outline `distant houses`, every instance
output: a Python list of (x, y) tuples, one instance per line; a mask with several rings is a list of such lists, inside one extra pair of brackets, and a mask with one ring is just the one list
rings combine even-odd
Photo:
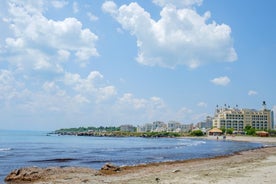
[(137, 132), (172, 132), (188, 132), (192, 130), (193, 128), (193, 124), (182, 124), (179, 122), (174, 121), (170, 121), (167, 123), (165, 123), (161, 121), (156, 121), (152, 123), (147, 123), (143, 125), (139, 126), (137, 126)]

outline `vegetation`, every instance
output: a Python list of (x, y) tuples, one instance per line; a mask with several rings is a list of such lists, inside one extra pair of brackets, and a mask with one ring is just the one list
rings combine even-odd
[(276, 130), (268, 130), (269, 136), (274, 137), (276, 137)]
[(233, 128), (228, 128), (226, 131), (226, 133), (232, 135), (234, 130)]
[(202, 136), (205, 134), (200, 130), (195, 130), (190, 133), (192, 136)]
[(250, 126), (251, 125), (246, 125), (245, 129), (243, 130), (245, 131), (247, 135), (256, 135), (256, 129)]
[(223, 135), (226, 131), (226, 128), (225, 127), (221, 127), (220, 129), (222, 132)]

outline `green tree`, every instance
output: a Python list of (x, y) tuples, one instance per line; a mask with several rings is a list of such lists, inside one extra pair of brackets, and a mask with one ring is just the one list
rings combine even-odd
[(200, 130), (195, 130), (191, 132), (191, 135), (196, 136), (203, 136), (204, 135), (202, 131)]
[(244, 129), (245, 132), (251, 129), (252, 127), (250, 125), (246, 125)]
[(226, 131), (226, 128), (225, 127), (221, 127), (220, 129), (222, 132), (223, 135)]
[(245, 131), (247, 135), (256, 135), (256, 129), (250, 126), (251, 125), (246, 125), (244, 129), (244, 131)]
[(256, 135), (256, 131), (255, 128), (251, 128), (245, 132), (247, 133), (245, 134), (250, 135)]
[(228, 128), (226, 131), (226, 133), (231, 135), (232, 134), (233, 134), (234, 129), (232, 128)]

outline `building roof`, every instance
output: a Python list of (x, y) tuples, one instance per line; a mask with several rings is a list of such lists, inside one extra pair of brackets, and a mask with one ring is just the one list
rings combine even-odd
[(214, 133), (222, 133), (222, 130), (221, 130), (217, 128), (212, 128), (214, 129), (209, 130), (209, 132)]

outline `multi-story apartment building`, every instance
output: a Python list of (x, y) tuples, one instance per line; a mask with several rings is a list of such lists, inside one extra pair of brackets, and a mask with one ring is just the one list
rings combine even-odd
[(211, 116), (207, 116), (205, 121), (199, 122), (196, 124), (196, 128), (197, 127), (201, 129), (203, 128), (207, 129), (212, 128), (213, 124), (213, 118)]
[(222, 128), (232, 128), (236, 131), (243, 131), (246, 126), (248, 125), (258, 130), (263, 130), (274, 129), (274, 120), (273, 111), (266, 108), (266, 105), (264, 101), (263, 103), (263, 109), (261, 110), (249, 109), (244, 109), (232, 108), (228, 107), (217, 109), (213, 120), (213, 127)]

